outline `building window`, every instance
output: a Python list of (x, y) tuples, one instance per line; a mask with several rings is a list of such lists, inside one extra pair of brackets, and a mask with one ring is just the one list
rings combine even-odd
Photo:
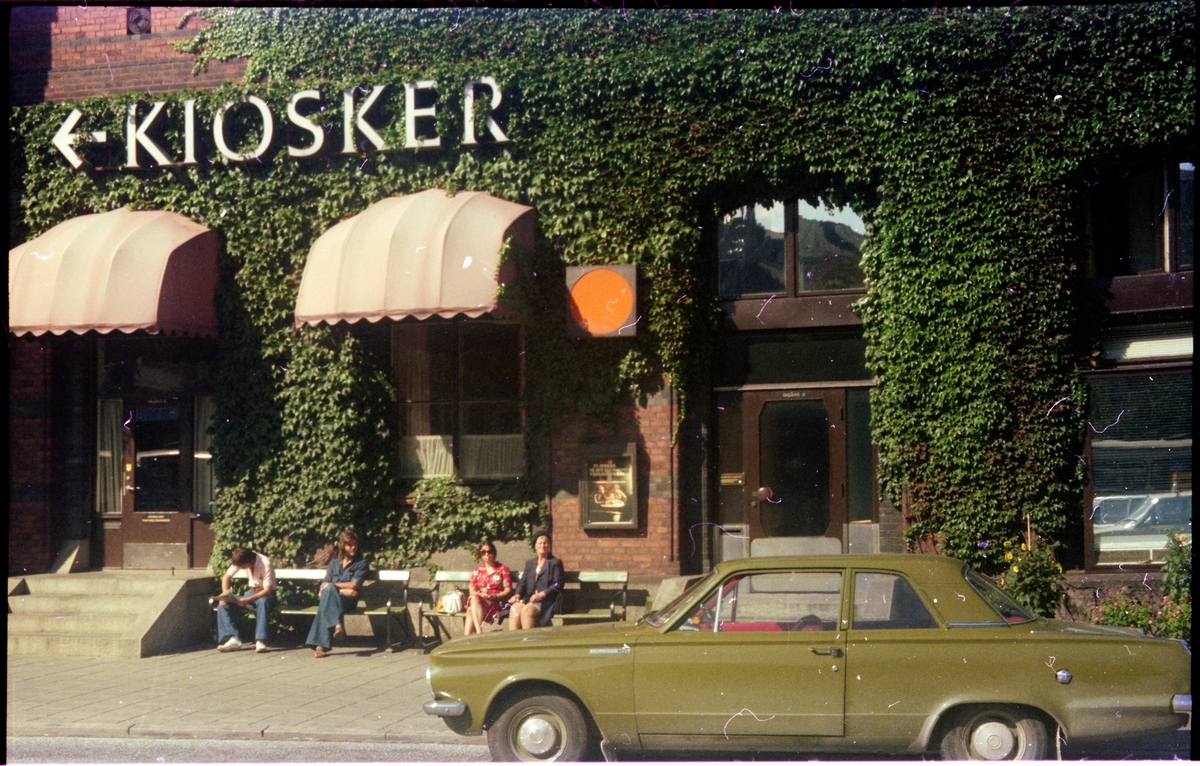
[(514, 479), (524, 474), (525, 463), (520, 398), (521, 336), (518, 324), (472, 319), (431, 320), (393, 324), (391, 341), (393, 374), (397, 389), (401, 443), (401, 475), (409, 480), (438, 476), (458, 476), (465, 480)]
[(738, 208), (722, 218), (718, 226), (718, 292), (721, 297), (732, 298), (753, 295), (794, 295), (813, 292), (864, 288), (866, 284), (861, 265), (865, 223), (850, 207), (835, 208), (818, 199), (819, 207), (800, 200), (776, 201), (767, 206), (755, 204)]
[(1087, 522), (1091, 530), (1093, 564), (1099, 567), (1163, 563), (1169, 533), (1191, 536), (1192, 399), (1192, 372), (1151, 370), (1127, 374), (1112, 375), (1090, 379), (1089, 431), (1092, 504)]
[(210, 393), (210, 375), (216, 359), (216, 342), (211, 339), (185, 337), (119, 336), (100, 338), (97, 344), (96, 510), (105, 515), (133, 512), (191, 512), (203, 515), (211, 514), (216, 488), (212, 467), (210, 426), (214, 415)]
[(1194, 163), (1174, 161), (1132, 171), (1115, 182), (1100, 184), (1092, 190), (1087, 202), (1087, 227), (1089, 235), (1088, 271), (1090, 277), (1103, 278), (1193, 270), (1194, 259)]

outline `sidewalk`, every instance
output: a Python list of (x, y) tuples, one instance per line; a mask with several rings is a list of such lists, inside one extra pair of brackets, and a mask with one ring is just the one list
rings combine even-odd
[(225, 654), (212, 648), (143, 659), (100, 660), (75, 657), (9, 656), (7, 666), (7, 737), (53, 736), (199, 738), (210, 739), (305, 739), (335, 741), (384, 741), (433, 744), (475, 741), (452, 733), (440, 719), (424, 714), (422, 704), (430, 698), (425, 675), (429, 657), (411, 649), (391, 654), (352, 639), (335, 645), (328, 658), (315, 660), (311, 649), (286, 647), (262, 654), (247, 650)]

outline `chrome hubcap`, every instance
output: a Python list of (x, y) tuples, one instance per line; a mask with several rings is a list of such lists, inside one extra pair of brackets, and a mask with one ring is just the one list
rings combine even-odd
[(973, 732), (971, 742), (973, 751), (980, 757), (987, 760), (1000, 760), (1012, 757), (1016, 741), (1012, 731), (1008, 726), (1001, 722), (991, 721), (978, 726)]
[(516, 738), (521, 749), (535, 757), (542, 757), (553, 751), (558, 745), (559, 738), (557, 729), (552, 722), (541, 716), (531, 716), (523, 721), (518, 728)]

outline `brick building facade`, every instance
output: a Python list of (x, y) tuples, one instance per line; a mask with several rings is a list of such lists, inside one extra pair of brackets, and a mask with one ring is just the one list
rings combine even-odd
[[(192, 38), (206, 22), (186, 7), (92, 7), (73, 5), (13, 8), (9, 29), (9, 82), (10, 104), (20, 106), (47, 101), (58, 102), (126, 92), (171, 92), (186, 88), (205, 88), (240, 79), (245, 70), (245, 61), (213, 62), (203, 71), (193, 75), (194, 57), (175, 51), (174, 43)], [(140, 32), (147, 21), (150, 32)]]

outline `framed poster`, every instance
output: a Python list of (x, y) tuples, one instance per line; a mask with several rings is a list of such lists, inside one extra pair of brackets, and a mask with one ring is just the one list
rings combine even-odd
[(586, 529), (616, 528), (621, 529), (633, 529), (638, 527), (636, 443), (630, 442), (626, 444), (607, 447), (589, 445), (581, 448), (582, 473), (580, 484), (581, 526)]

